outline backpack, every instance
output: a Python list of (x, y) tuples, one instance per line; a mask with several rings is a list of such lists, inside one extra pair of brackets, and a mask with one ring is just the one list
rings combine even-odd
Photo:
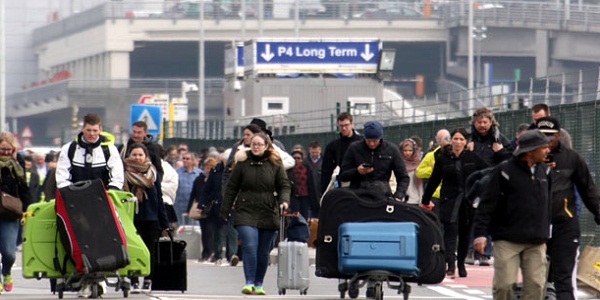
[(465, 198), (467, 202), (470, 207), (477, 208), (481, 196), (485, 188), (489, 183), (491, 176), (495, 167), (490, 167), (476, 171), (468, 176), (465, 182), (465, 192), (466, 190)]
[[(101, 131), (100, 136), (106, 138), (104, 139), (106, 140), (101, 142), (101, 147), (104, 155), (105, 161), (108, 165), (108, 161), (110, 157), (110, 151), (108, 146), (112, 144), (114, 144), (114, 136), (111, 134), (106, 132), (102, 132)], [(70, 144), (67, 155), (68, 154), (71, 165), (75, 154), (77, 143), (76, 139), (75, 141)]]

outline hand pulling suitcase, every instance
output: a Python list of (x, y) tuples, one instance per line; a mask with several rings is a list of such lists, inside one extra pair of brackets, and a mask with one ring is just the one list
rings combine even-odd
[(108, 196), (102, 181), (97, 179), (80, 182), (58, 189), (55, 204), (57, 219), (57, 224), (62, 242), (74, 263), (76, 271), (83, 274), (106, 271), (115, 271), (129, 264), (125, 235), (118, 218), (113, 204)]
[(338, 232), (340, 224), (348, 222), (413, 222), (419, 225), (418, 244), (418, 260), (419, 274), (415, 277), (407, 276), (403, 279), (407, 282), (414, 282), (426, 284), (438, 284), (445, 278), (445, 263), (442, 231), (440, 222), (436, 215), (432, 212), (416, 206), (385, 198), (381, 195), (368, 191), (338, 188), (332, 190), (325, 194), (319, 214), (319, 226), (315, 243), (316, 249), (316, 269), (315, 274), (319, 277), (345, 279), (350, 279), (352, 275), (340, 272), (338, 266)]
[(411, 276), (417, 276), (419, 271), (417, 264), (418, 246), (417, 236), (418, 232), (418, 225), (413, 222), (366, 222), (364, 223), (344, 223), (339, 228), (339, 236), (338, 251), (339, 259), (338, 263), (340, 272), (350, 274), (364, 271), (379, 270), (397, 272)]
[(300, 290), (300, 295), (306, 295), (309, 285), (309, 266), (308, 245), (305, 243), (295, 241), (291, 242), (285, 240), (284, 234), (285, 230), (285, 216), (295, 217), (293, 214), (286, 214), (282, 213), (280, 220), (280, 241), (278, 245), (278, 260), (277, 283), (279, 291), (279, 295), (285, 295), (287, 289), (291, 289)]
[(187, 290), (187, 268), (186, 241), (175, 239), (169, 231), (169, 238), (160, 238), (156, 245), (156, 260), (155, 267), (153, 271), (151, 290), (164, 290), (166, 291), (173, 290), (184, 292)]

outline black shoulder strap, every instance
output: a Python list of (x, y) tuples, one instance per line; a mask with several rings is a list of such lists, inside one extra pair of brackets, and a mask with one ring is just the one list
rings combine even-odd
[[(68, 156), (70, 160), (71, 164), (72, 162), (75, 154), (76, 148), (76, 142), (72, 142), (69, 147), (68, 152)], [(110, 150), (108, 146), (109, 145), (101, 145), (101, 146), (104, 156), (106, 163), (108, 163), (108, 159), (110, 158)]]
[(68, 151), (68, 157), (71, 163), (71, 165), (75, 154), (77, 142), (75, 141), (73, 141), (70, 145)]

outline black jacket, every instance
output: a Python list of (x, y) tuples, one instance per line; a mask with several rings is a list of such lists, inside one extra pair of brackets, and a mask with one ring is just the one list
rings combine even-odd
[[(382, 139), (375, 150), (371, 150), (364, 141), (353, 142), (347, 150), (343, 160), (339, 176), (340, 181), (350, 181), (350, 188), (355, 189), (360, 189), (371, 188), (375, 186), (380, 186), (387, 189), (387, 193), (391, 195), (389, 182), (392, 172), (394, 173), (397, 183), (396, 191), (394, 197), (403, 200), (410, 180), (403, 160), (397, 145), (393, 144)], [(374, 171), (365, 175), (358, 174), (357, 167), (363, 163), (373, 163)]]
[[(489, 164), (493, 166), (511, 157), (512, 149), (510, 142), (501, 134), (496, 126), (491, 127), (487, 135), (483, 136), (479, 134), (472, 124), (470, 128), (471, 132), (470, 140), (474, 143), (473, 151), (486, 161)], [(503, 149), (497, 152), (492, 151), (492, 144), (497, 141), (503, 145)]]
[(445, 146), (437, 155), (433, 171), (425, 188), (421, 202), (424, 204), (429, 204), (433, 194), (440, 183), (442, 183), (440, 193), (440, 218), (445, 221), (453, 222), (457, 220), (459, 207), (466, 195), (466, 181), (469, 175), (479, 170), (489, 167), (489, 164), (474, 152), (464, 149), (457, 158), (449, 146)]
[(358, 134), (358, 132), (354, 131), (352, 137), (345, 137), (340, 135), (340, 138), (336, 139), (332, 141), (326, 146), (323, 158), (321, 173), (321, 194), (324, 193), (331, 180), (332, 173), (337, 166), (341, 166), (345, 154), (348, 148), (353, 142), (363, 140), (363, 137)]
[(222, 187), (222, 181), (225, 165), (224, 167), (224, 162), (220, 162), (213, 168), (212, 168), (204, 186), (200, 199), (198, 199), (198, 208), (205, 210), (210, 201), (214, 201), (210, 211), (204, 212), (203, 213), (210, 217), (218, 218), (219, 216), (221, 205), (223, 200)]
[(575, 151), (564, 146), (559, 142), (558, 146), (551, 151), (553, 158), (556, 163), (556, 167), (551, 170), (552, 186), (552, 223), (558, 223), (563, 222), (569, 219), (576, 217), (576, 200), (574, 187), (576, 187), (580, 195), (583, 202), (590, 212), (598, 219), (600, 212), (599, 196), (592, 176), (585, 161), (581, 155)]
[(518, 243), (543, 244), (549, 239), (551, 217), (550, 192), (550, 179), (547, 165), (543, 163), (537, 164), (533, 173), (526, 163), (519, 161), (516, 156), (494, 168), (487, 188), (483, 193), (474, 220), (474, 238), (491, 235), (493, 241), (502, 240)]

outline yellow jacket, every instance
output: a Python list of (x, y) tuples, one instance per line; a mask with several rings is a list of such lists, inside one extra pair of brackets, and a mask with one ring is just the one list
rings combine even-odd
[[(432, 151), (425, 154), (415, 171), (416, 176), (421, 179), (429, 179), (432, 173), (435, 162), (435, 153), (441, 148), (439, 146)], [(432, 197), (439, 199), (440, 197), (440, 193), (442, 182), (436, 189)]]

